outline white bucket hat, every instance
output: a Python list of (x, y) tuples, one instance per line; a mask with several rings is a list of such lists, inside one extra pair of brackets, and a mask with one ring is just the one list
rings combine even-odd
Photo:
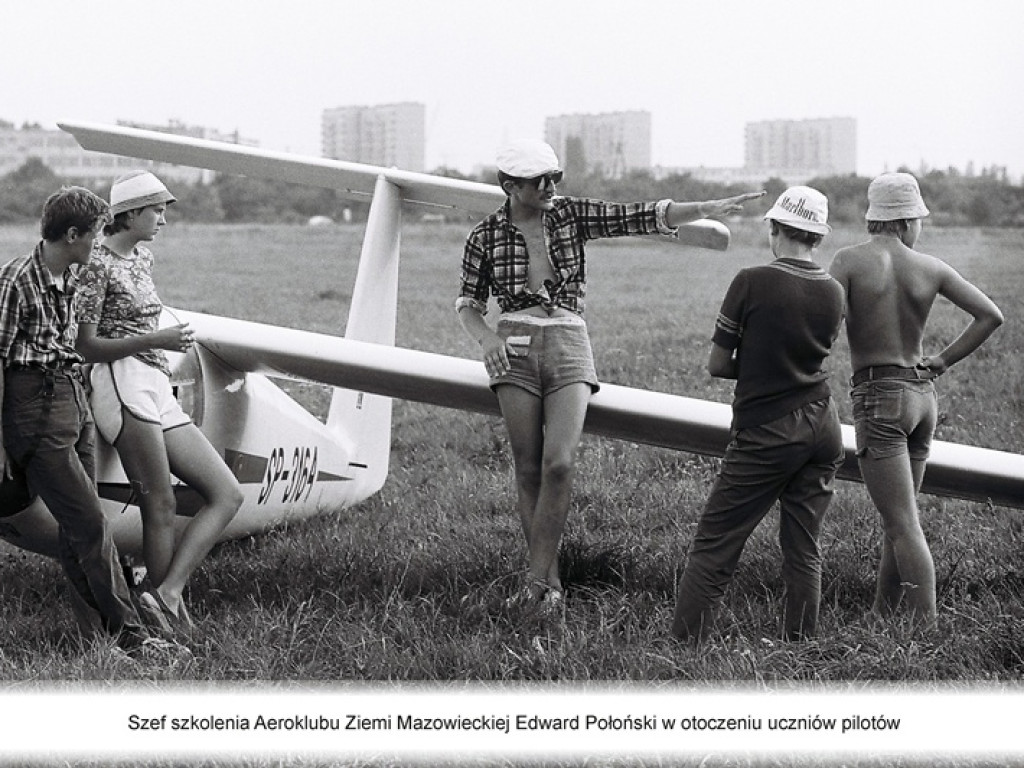
[(155, 175), (147, 171), (136, 171), (120, 177), (113, 182), (110, 195), (110, 214), (115, 215), (127, 211), (161, 203), (171, 203), (177, 200)]
[(924, 202), (916, 178), (909, 173), (901, 172), (884, 173), (876, 178), (869, 185), (867, 194), (869, 205), (865, 219), (871, 221), (890, 221), (904, 219), (917, 219), (930, 215)]
[(498, 170), (512, 177), (523, 179), (535, 178), (548, 173), (562, 170), (557, 157), (552, 147), (543, 141), (527, 140), (519, 140), (506, 145), (499, 149), (497, 155), (497, 166)]
[(823, 235), (830, 233), (832, 227), (827, 223), (828, 213), (828, 201), (824, 194), (810, 187), (804, 186), (794, 186), (785, 190), (764, 217), (765, 220), (774, 220), (782, 224), (813, 233)]

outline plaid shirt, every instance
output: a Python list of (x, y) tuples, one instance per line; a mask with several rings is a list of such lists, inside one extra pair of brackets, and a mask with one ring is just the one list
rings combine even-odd
[(657, 233), (672, 235), (676, 232), (666, 224), (665, 213), (670, 201), (621, 204), (582, 198), (555, 197), (553, 210), (543, 212), (544, 235), (549, 259), (556, 277), (556, 281), (547, 280), (542, 288), (534, 292), (527, 288), (529, 257), (524, 236), (510, 220), (508, 202), (477, 225), (467, 237), (462, 263), (460, 294), (456, 301), (456, 310), (470, 306), (485, 314), (489, 295), (495, 295), (502, 312), (515, 311), (534, 306), (541, 306), (550, 311), (559, 306), (582, 315), (584, 310), (586, 271), (584, 243), (592, 239)]
[(65, 275), (65, 287), (60, 288), (43, 261), (41, 242), (31, 254), (13, 259), (0, 269), (0, 354), (4, 367), (14, 364), (59, 367), (84, 361), (75, 349), (78, 327), (74, 308), (77, 273), (69, 269)]

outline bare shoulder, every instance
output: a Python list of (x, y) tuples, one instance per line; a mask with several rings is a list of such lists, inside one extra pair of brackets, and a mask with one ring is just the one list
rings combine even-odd
[(877, 255), (870, 241), (844, 247), (837, 250), (830, 265), (829, 270), (832, 275), (837, 277), (850, 274), (860, 268), (869, 268), (870, 263)]
[(954, 276), (958, 274), (951, 266), (941, 259), (911, 248), (906, 248), (899, 254), (908, 267), (919, 273), (928, 275), (937, 278), (942, 278), (948, 276)]

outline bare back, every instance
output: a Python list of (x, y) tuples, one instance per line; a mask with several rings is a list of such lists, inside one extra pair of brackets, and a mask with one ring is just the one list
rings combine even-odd
[(832, 266), (832, 274), (844, 287), (847, 297), (847, 329), (853, 369), (881, 365), (915, 366), (922, 357), (922, 343), (926, 322), (935, 298), (940, 292), (947, 266), (939, 260), (909, 248), (896, 238), (880, 237), (839, 251)]

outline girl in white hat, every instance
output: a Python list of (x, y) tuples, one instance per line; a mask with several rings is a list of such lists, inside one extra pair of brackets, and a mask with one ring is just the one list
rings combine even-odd
[[(193, 343), (193, 333), (186, 323), (159, 329), (163, 307), (152, 280), (153, 253), (143, 244), (153, 240), (166, 223), (165, 210), (175, 199), (155, 174), (139, 171), (117, 178), (111, 189), (112, 222), (103, 229), (106, 236), (80, 274), (77, 349), (93, 366), (91, 404), (98, 432), (116, 448), (143, 518), (143, 556), (153, 595), (173, 625), (191, 626), (182, 596), (185, 585), (242, 504), (242, 494), (234, 476), (214, 448), (178, 404), (171, 387), (169, 362), (164, 351), (188, 352)], [(177, 505), (170, 478), (172, 473), (200, 495), (204, 503), (177, 538)]]

